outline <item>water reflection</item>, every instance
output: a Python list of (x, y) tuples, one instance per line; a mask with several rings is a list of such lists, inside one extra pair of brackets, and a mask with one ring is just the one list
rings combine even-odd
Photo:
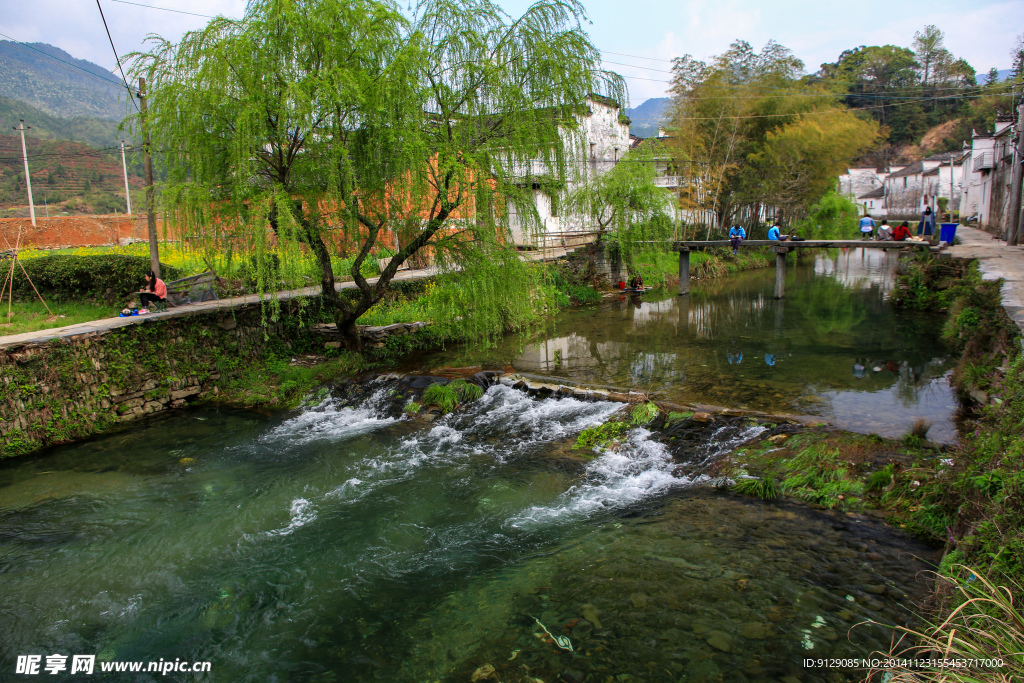
[(823, 254), (787, 272), (786, 300), (773, 300), (774, 270), (764, 270), (719, 280), (694, 283), (689, 296), (679, 297), (666, 290), (641, 297), (621, 295), (594, 307), (557, 314), (548, 330), (524, 347), (517, 337), (482, 357), (449, 352), (430, 360), (434, 364), (491, 361), (510, 362), (519, 371), (554, 375), (589, 383), (635, 387), (667, 400), (699, 402), (768, 411), (821, 416), (844, 428), (890, 436), (903, 435), (918, 417), (933, 423), (930, 439), (949, 443), (956, 437), (952, 420), (956, 405), (947, 377), (952, 365), (939, 336), (939, 321), (932, 315), (895, 309), (885, 300), (893, 284), (896, 255), (876, 250), (854, 249)]

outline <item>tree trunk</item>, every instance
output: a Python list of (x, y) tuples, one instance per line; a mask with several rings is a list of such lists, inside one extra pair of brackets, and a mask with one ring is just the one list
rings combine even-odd
[(334, 311), (334, 317), (338, 332), (342, 337), (347, 350), (360, 353), (363, 349), (362, 340), (356, 322), (358, 315), (354, 316), (336, 307)]

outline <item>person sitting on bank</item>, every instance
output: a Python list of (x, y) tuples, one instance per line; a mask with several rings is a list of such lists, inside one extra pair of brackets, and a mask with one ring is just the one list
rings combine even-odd
[(877, 241), (893, 241), (894, 237), (893, 230), (886, 220), (883, 219), (878, 229), (875, 239)]
[(745, 229), (741, 226), (737, 224), (730, 229), (729, 234), (730, 241), (734, 255), (738, 253), (738, 248), (740, 244), (746, 237)]
[(789, 241), (790, 236), (781, 233), (781, 226), (779, 221), (776, 221), (768, 232), (768, 239), (775, 241)]
[(166, 302), (167, 288), (165, 283), (155, 275), (154, 271), (150, 270), (144, 276), (146, 285), (139, 291), (140, 307), (145, 308), (150, 308), (150, 304)]
[(875, 224), (869, 214), (865, 213), (863, 217), (860, 220), (859, 225), (859, 229), (862, 235), (862, 239), (870, 239), (873, 235)]
[(910, 237), (911, 235), (908, 222), (904, 221), (893, 231), (893, 241), (904, 241)]
[(644, 283), (641, 275), (638, 272), (630, 281), (629, 285), (632, 289), (637, 290), (644, 290)]

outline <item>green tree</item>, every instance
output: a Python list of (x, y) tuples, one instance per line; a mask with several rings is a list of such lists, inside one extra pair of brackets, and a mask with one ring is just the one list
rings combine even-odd
[[(407, 20), (396, 3), (385, 0), (253, 0), (241, 20), (218, 18), (175, 44), (161, 40), (137, 61), (136, 71), (150, 76), (150, 126), (156, 146), (166, 150), (167, 179), (164, 202), (182, 223), (207, 235), (212, 249), (219, 232), (246, 238), (261, 264), (257, 280), (264, 291), (296, 278), (303, 244), (315, 255), (321, 274), (322, 297), (352, 349), (360, 346), (355, 320), (384, 296), (399, 266), (423, 251), (443, 267), (462, 267), (464, 296), (451, 300), (449, 314), (474, 333), (495, 333), (499, 326), (521, 323), (533, 308), (531, 272), (503, 241), (511, 213), (538, 222), (524, 168), (531, 159), (554, 183), (564, 183), (571, 161), (581, 156), (575, 146), (589, 95), (599, 92), (621, 99), (621, 79), (598, 69), (599, 54), (581, 27), (585, 11), (576, 0), (540, 0), (514, 21), (488, 0), (427, 0)], [(350, 273), (358, 289), (354, 299), (336, 293), (332, 250), (355, 249)], [(395, 251), (375, 284), (362, 275), (363, 264), (381, 246)], [(270, 258), (275, 234), (277, 262)]]
[(83, 193), (88, 193), (92, 191), (91, 183), (89, 179), (87, 177), (83, 182)]
[(747, 223), (757, 220), (766, 204), (797, 215), (802, 212), (833, 184), (836, 172), (876, 140), (877, 127), (846, 112), (832, 86), (820, 79), (802, 78), (802, 63), (786, 48), (770, 42), (759, 53), (740, 40), (708, 65), (686, 57), (676, 61), (673, 84), (672, 147), (677, 165), (687, 173), (681, 197), (681, 208), (710, 229), (741, 221)]
[[(615, 243), (625, 261), (630, 264), (639, 255), (652, 249), (651, 242), (666, 243), (671, 237), (673, 196), (656, 184), (657, 164), (667, 164), (670, 158), (667, 151), (657, 141), (649, 140), (640, 147), (629, 152), (610, 170), (602, 174), (590, 174), (569, 193), (564, 204), (568, 214), (585, 222), (577, 228), (595, 227), (600, 232), (595, 241), (598, 246), (605, 240)], [(593, 258), (589, 265), (588, 279), (592, 279), (596, 273)]]

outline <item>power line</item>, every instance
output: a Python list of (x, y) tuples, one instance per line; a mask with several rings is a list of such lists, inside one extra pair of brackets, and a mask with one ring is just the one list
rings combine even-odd
[(143, 4), (134, 2), (130, 2), (127, 0), (110, 0), (117, 3), (132, 5), (140, 7), (159, 10), (207, 18), (217, 18), (214, 16), (201, 14), (185, 11)]
[(115, 57), (117, 61), (118, 68), (121, 73), (125, 87), (128, 92), (131, 99), (137, 110), (139, 109), (138, 105), (134, 100), (131, 87), (129, 86), (122, 67), (121, 61), (116, 51), (100, 2), (100, 0), (96, 0), (97, 6), (100, 12), (103, 23)]

